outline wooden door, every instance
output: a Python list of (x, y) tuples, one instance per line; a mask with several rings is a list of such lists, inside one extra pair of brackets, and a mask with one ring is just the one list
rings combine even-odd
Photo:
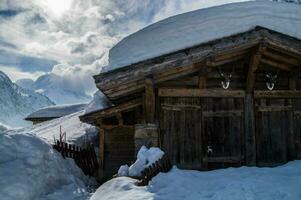
[(162, 148), (168, 155), (171, 160), (172, 164), (176, 164), (179, 168), (192, 169), (201, 169), (202, 152), (201, 135), (201, 113), (200, 98), (171, 98), (167, 97), (161, 99), (161, 122), (160, 122), (162, 138)]
[(104, 179), (111, 179), (113, 175), (117, 173), (119, 168), (121, 165), (130, 164), (135, 160), (134, 130), (134, 126), (117, 126), (109, 128), (105, 128), (104, 145)]
[(214, 169), (227, 167), (232, 166), (241, 166), (244, 161), (244, 154), (243, 150), (244, 142), (243, 135), (244, 137), (243, 114), (243, 107), (244, 103), (243, 99), (225, 98), (203, 98), (202, 101), (203, 107), (202, 111), (203, 125), (203, 158), (205, 166), (204, 167), (208, 169)]
[(288, 145), (291, 143), (290, 138), (293, 133), (293, 118), (292, 107), (290, 104), (290, 100), (286, 99), (258, 99), (255, 101), (255, 105), (256, 129), (256, 150), (257, 166), (275, 166), (280, 165), (286, 163), (289, 159), (291, 145)]

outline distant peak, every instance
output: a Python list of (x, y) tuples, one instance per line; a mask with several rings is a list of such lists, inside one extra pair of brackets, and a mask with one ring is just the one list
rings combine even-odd
[(3, 81), (7, 82), (11, 84), (12, 84), (12, 82), (8, 76), (2, 71), (0, 69), (0, 80)]

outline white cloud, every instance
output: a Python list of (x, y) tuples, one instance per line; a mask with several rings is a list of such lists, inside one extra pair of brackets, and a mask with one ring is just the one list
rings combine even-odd
[(17, 68), (4, 66), (0, 66), (0, 71), (2, 71), (6, 74), (7, 74), (10, 79), (14, 82), (20, 79), (25, 79), (23, 78), (35, 80), (40, 76), (45, 74), (45, 72), (38, 71), (36, 72), (31, 73), (29, 72), (24, 72), (18, 69)]
[[(8, 41), (17, 46), (17, 51), (24, 54), (40, 57), (56, 61), (63, 64), (56, 65), (51, 72), (64, 77), (74, 84), (75, 86), (85, 90), (90, 93), (95, 87), (91, 76), (100, 72), (100, 68), (107, 62), (107, 54), (110, 48), (127, 35), (136, 31), (152, 23), (172, 15), (178, 14), (201, 8), (232, 2), (243, 1), (243, 0), (152, 0), (129, 0), (125, 1), (115, 0), (64, 0), (66, 4), (62, 5), (63, 0), (9, 0), (9, 3), (0, 3), (1, 7), (8, 9), (23, 9), (24, 11), (14, 17), (7, 18), (0, 20), (0, 40)], [(6, 67), (6, 72), (16, 80), (22, 76), (33, 78), (37, 76), (38, 72), (31, 75), (13, 68), (9, 71)]]

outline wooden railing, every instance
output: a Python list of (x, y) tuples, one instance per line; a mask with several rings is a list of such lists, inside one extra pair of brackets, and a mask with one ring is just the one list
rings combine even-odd
[(86, 148), (82, 148), (59, 140), (56, 140), (54, 146), (53, 144), (53, 148), (60, 152), (63, 157), (64, 158), (68, 157), (74, 159), (75, 163), (81, 168), (85, 175), (94, 176), (99, 166), (96, 155), (93, 145), (87, 145), (87, 147)]
[(143, 186), (148, 185), (149, 181), (154, 177), (161, 172), (165, 172), (165, 173), (171, 170), (172, 166), (168, 157), (165, 153), (162, 158), (157, 161), (144, 170), (143, 170), (141, 174), (142, 174), (141, 179), (135, 183), (139, 186)]

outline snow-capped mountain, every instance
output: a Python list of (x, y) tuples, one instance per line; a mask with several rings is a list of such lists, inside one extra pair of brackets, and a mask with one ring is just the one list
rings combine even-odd
[(51, 73), (40, 76), (35, 82), (34, 80), (34, 82), (27, 79), (22, 79), (18, 81), (17, 82), (18, 85), (25, 88), (38, 92), (46, 96), (51, 99), (54, 103), (59, 104), (69, 104), (86, 103), (90, 101), (91, 101), (92, 97), (88, 95), (82, 90), (77, 88), (65, 79), (58, 75)]
[(23, 120), (27, 115), (43, 107), (49, 106), (54, 104), (50, 99), (43, 95), (23, 88), (12, 82), (7, 75), (0, 71), (0, 123), (7, 125), (13, 128), (25, 126), (31, 124)]

